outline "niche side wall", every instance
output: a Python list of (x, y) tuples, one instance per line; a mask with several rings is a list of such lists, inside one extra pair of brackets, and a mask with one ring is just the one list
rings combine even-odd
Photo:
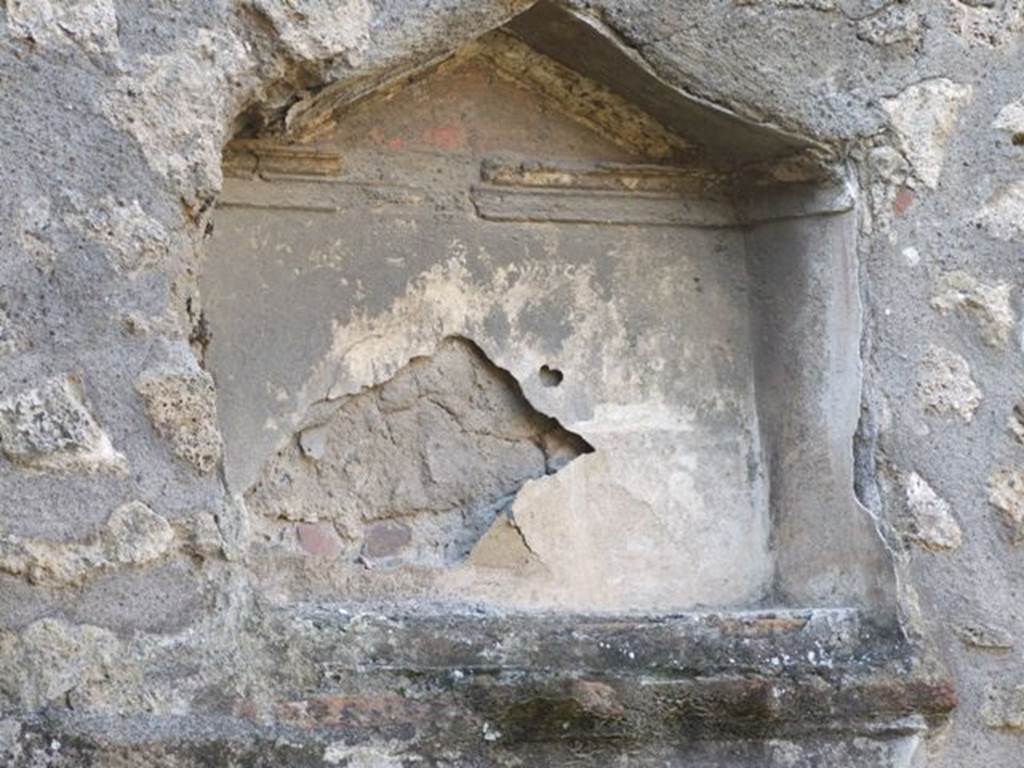
[[(868, 620), (888, 626), (897, 621), (895, 574), (891, 557), (870, 513), (855, 499), (853, 475), (853, 440), (860, 412), (861, 365), (860, 360), (861, 314), (857, 259), (857, 218), (852, 197), (837, 209), (821, 209), (822, 191), (809, 190), (790, 196), (787, 206), (805, 213), (752, 224), (745, 236), (755, 300), (755, 365), (758, 409), (770, 485), (772, 517), (772, 547), (777, 556), (773, 600), (784, 605), (857, 606), (866, 608)], [(760, 201), (746, 204), (751, 211), (771, 209), (773, 193), (761, 192)]]

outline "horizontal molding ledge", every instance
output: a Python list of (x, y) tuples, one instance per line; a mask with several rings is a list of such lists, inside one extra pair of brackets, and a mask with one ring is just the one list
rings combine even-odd
[[(478, 216), (485, 221), (681, 227), (692, 228), (738, 228), (775, 220), (804, 218), (852, 211), (856, 200), (851, 190), (842, 186), (792, 185), (768, 188), (730, 199), (687, 194), (559, 187), (510, 186), (503, 184), (478, 184), (469, 189), (469, 201)], [(267, 173), (257, 178), (226, 178), (218, 205), (226, 207), (297, 210), (331, 213), (359, 210), (399, 212), (403, 215), (450, 214), (463, 208), (458, 195), (449, 191), (437, 193), (421, 187), (392, 184), (372, 184), (300, 175)]]
[(479, 184), (471, 189), (471, 199), (480, 217), (488, 221), (521, 222), (582, 223), (595, 224), (703, 227), (711, 228), (734, 227), (739, 223), (732, 205), (726, 202), (653, 193), (574, 189), (528, 189)]

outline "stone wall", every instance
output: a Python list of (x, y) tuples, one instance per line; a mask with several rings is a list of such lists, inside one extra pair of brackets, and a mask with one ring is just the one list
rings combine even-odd
[[(222, 149), (238, 133), (296, 137), (323, 127), (335, 105), (401, 79), (502, 25), (531, 3), (506, 0), (119, 2), (112, 0), (9, 0), (0, 14), (0, 221), (0, 667), (0, 763), (15, 765), (397, 765), (419, 760), (444, 765), (700, 761), (704, 765), (868, 764), (938, 766), (1014, 765), (1024, 740), (1024, 675), (1018, 639), (1024, 628), (1016, 592), (1024, 581), (1024, 338), (1020, 289), (1024, 279), (1024, 88), (1018, 75), (1024, 8), (1018, 0), (901, 2), (881, 0), (602, 0), (569, 2), (680, 93), (731, 119), (811, 145), (840, 165), (856, 188), (855, 219), (860, 298), (861, 414), (848, 465), (827, 470), (852, 482), (895, 565), (900, 626), (892, 638), (842, 612), (750, 619), (694, 619), (692, 624), (528, 628), (511, 619), (471, 631), (420, 618), (383, 619), (284, 602), (293, 579), (322, 579), (318, 556), (339, 545), (310, 518), (294, 546), (310, 556), (286, 584), (273, 559), (249, 557), (264, 533), (225, 476), (224, 441), (217, 418), (218, 387), (206, 359), (210, 334), (200, 277), (222, 188)], [(509, 416), (514, 483), (550, 471), (542, 437), (558, 428), (514, 399)], [(651, 704), (638, 693), (679, 665), (678, 646), (715, 674), (712, 688), (677, 690)], [(955, 702), (931, 667), (911, 670), (927, 681), (904, 687), (896, 634), (949, 671), (959, 704), (948, 723), (941, 717)], [(532, 681), (528, 692), (509, 683), (550, 662), (584, 677)], [(877, 743), (848, 735), (913, 713), (920, 721), (891, 727)], [(355, 397), (329, 418), (357, 418), (383, 390)], [(460, 681), (494, 664), (497, 679), (461, 694)], [(845, 725), (808, 736), (800, 726), (826, 714)], [(443, 718), (423, 703), (440, 689), (455, 691)], [(675, 742), (682, 722), (701, 738), (688, 754)], [(575, 456), (592, 446), (564, 430), (556, 434)], [(386, 554), (403, 535), (391, 529), (374, 538)], [(736, 663), (759, 676), (730, 688)], [(327, 685), (361, 691), (347, 698), (317, 692)], [(619, 685), (629, 670), (641, 670), (643, 686)], [(565, 722), (565, 739), (540, 726)], [(566, 636), (591, 645), (568, 653)]]

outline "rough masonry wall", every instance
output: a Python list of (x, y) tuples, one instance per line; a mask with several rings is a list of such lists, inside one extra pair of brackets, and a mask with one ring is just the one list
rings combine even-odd
[[(75, 765), (60, 743), (35, 742), (18, 714), (46, 705), (88, 712), (180, 713), (229, 687), (257, 698), (276, 661), (272, 651), (237, 644), (253, 576), (236, 563), (252, 533), (224, 489), (218, 465), (221, 447), (213, 420), (213, 382), (202, 366), (202, 300), (195, 290), (196, 269), (218, 189), (222, 143), (247, 120), (284, 128), (322, 83), (380, 78), (470, 41), (528, 4), (495, 0), (428, 2), (152, 2), (9, 0), (0, 15), (0, 221), (0, 754), (15, 765)], [(1014, 765), (1024, 740), (1024, 670), (1020, 662), (1024, 465), (1020, 404), (1024, 391), (1020, 288), (1024, 281), (1024, 93), (1019, 74), (1024, 12), (1019, 0), (900, 2), (881, 0), (599, 0), (574, 3), (601, 18), (667, 79), (754, 122), (777, 125), (837, 149), (859, 178), (865, 381), (856, 486), (899, 556), (906, 628), (932, 641), (952, 670), (961, 703), (951, 726), (916, 755), (927, 766)], [(190, 667), (176, 670), (173, 686), (142, 676), (143, 664), (160, 664), (174, 644), (189, 651)], [(386, 743), (364, 754), (394, 765)], [(338, 765), (353, 753), (327, 754)]]

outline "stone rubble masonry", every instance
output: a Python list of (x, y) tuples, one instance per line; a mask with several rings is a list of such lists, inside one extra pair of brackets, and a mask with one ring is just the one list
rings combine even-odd
[[(0, 420), (0, 527), (24, 515), (52, 536), (0, 536), (0, 766), (29, 767), (250, 764), (232, 752), (236, 731), (213, 749), (172, 755), (182, 721), (211, 734), (223, 721), (195, 714), (213, 701), (251, 712), (290, 693), (272, 689), (278, 679), (317, 681), (340, 655), (364, 662), (395, 649), (390, 618), (371, 645), (359, 641), (360, 615), (345, 630), (321, 631), (321, 618), (287, 622), (310, 637), (303, 646), (261, 624), (263, 602), (286, 598), (247, 569), (245, 508), (222, 492), (215, 471), (221, 451), (212, 380), (192, 359), (144, 359), (156, 338), (188, 348), (183, 318), (202, 262), (204, 233), (221, 187), (221, 146), (238, 130), (286, 131), (325, 90), (352, 97), (467, 44), (529, 5), (521, 0), (240, 0), (137, 3), (109, 0), (8, 0), (0, 6)], [(859, 486), (869, 487), (876, 461), (915, 469), (923, 485), (885, 487), (871, 511), (884, 531), (913, 499), (933, 542), (953, 541), (944, 512), (954, 508), (965, 544), (943, 555), (920, 557), (902, 573), (907, 634), (949, 625), (933, 637), (955, 671), (961, 710), (937, 738), (924, 738), (910, 721), (895, 743), (896, 759), (833, 760), (835, 752), (809, 757), (799, 741), (773, 740), (746, 766), (859, 765), (973, 768), (1020, 765), (1024, 739), (1024, 682), (1020, 677), (1020, 550), (988, 532), (1005, 522), (1012, 540), (1024, 539), (1024, 425), (1019, 313), (1024, 274), (1024, 117), (1019, 62), (1024, 20), (1021, 0), (957, 0), (911, 3), (871, 0), (565, 0), (592, 14), (662, 78), (722, 110), (811, 139), (818, 150), (846, 158), (859, 182), (857, 259), (866, 320), (862, 332), (863, 413), (888, 412), (878, 435), (866, 419), (856, 444)], [(313, 751), (277, 764), (391, 766), (431, 762), (404, 738), (424, 725), (401, 717), (422, 690), (395, 668), (381, 690), (332, 710), (362, 728), (357, 739), (340, 738), (335, 722)], [(529, 754), (463, 755), (468, 738), (503, 744), (505, 729), (473, 721), (473, 731), (437, 737), (438, 765), (739, 765), (743, 739), (709, 744), (700, 760), (679, 761), (650, 743), (622, 744), (614, 731), (599, 754), (562, 735)], [(100, 613), (147, 592), (179, 544), (214, 595), (209, 612), (191, 608), (181, 628), (121, 636)], [(742, 714), (794, 715), (785, 697), (792, 660), (776, 659), (771, 698), (744, 689)], [(85, 722), (104, 713), (91, 740), (125, 739), (110, 760), (67, 738), (59, 720)], [(597, 687), (573, 693), (594, 709), (567, 711), (600, 737), (613, 699)], [(558, 729), (566, 711), (541, 695), (522, 703), (528, 727)], [(594, 649), (585, 635), (575, 647), (624, 664), (646, 635)], [(382, 528), (369, 541), (373, 553), (393, 554), (405, 545), (402, 529)], [(484, 648), (490, 654), (523, 634), (522, 624), (505, 616)], [(251, 764), (270, 764), (301, 733), (277, 731)], [(331, 544), (289, 522), (281, 531), (300, 547), (329, 553)], [(455, 668), (427, 684), (457, 691), (480, 675)], [(764, 633), (746, 631), (740, 650), (776, 634), (786, 617), (773, 617)], [(322, 460), (325, 445), (312, 433), (301, 444), (305, 461)], [(152, 654), (157, 675), (140, 675), (132, 668), (139, 648)], [(882, 680), (863, 699), (898, 706)], [(89, 608), (79, 588), (107, 581)], [(304, 651), (332, 641), (318, 668)], [(461, 653), (458, 635), (447, 634), (437, 647)], [(700, 708), (684, 692), (671, 704), (689, 712)], [(643, 680), (646, 692), (662, 687), (656, 669)], [(563, 630), (555, 647), (571, 646), (576, 626)], [(323, 570), (322, 558), (308, 556), (310, 578)], [(70, 541), (94, 520), (94, 536)], [(521, 536), (510, 522), (494, 534)], [(915, 419), (915, 407), (943, 418)], [(939, 284), (921, 278), (934, 265)]]
[(107, 434), (101, 429), (83, 401), (84, 395), (80, 381), (70, 376), (58, 376), (46, 380), (40, 386), (14, 394), (0, 401), (0, 451), (11, 462), (36, 470), (105, 471), (126, 471), (126, 458), (114, 448)]

